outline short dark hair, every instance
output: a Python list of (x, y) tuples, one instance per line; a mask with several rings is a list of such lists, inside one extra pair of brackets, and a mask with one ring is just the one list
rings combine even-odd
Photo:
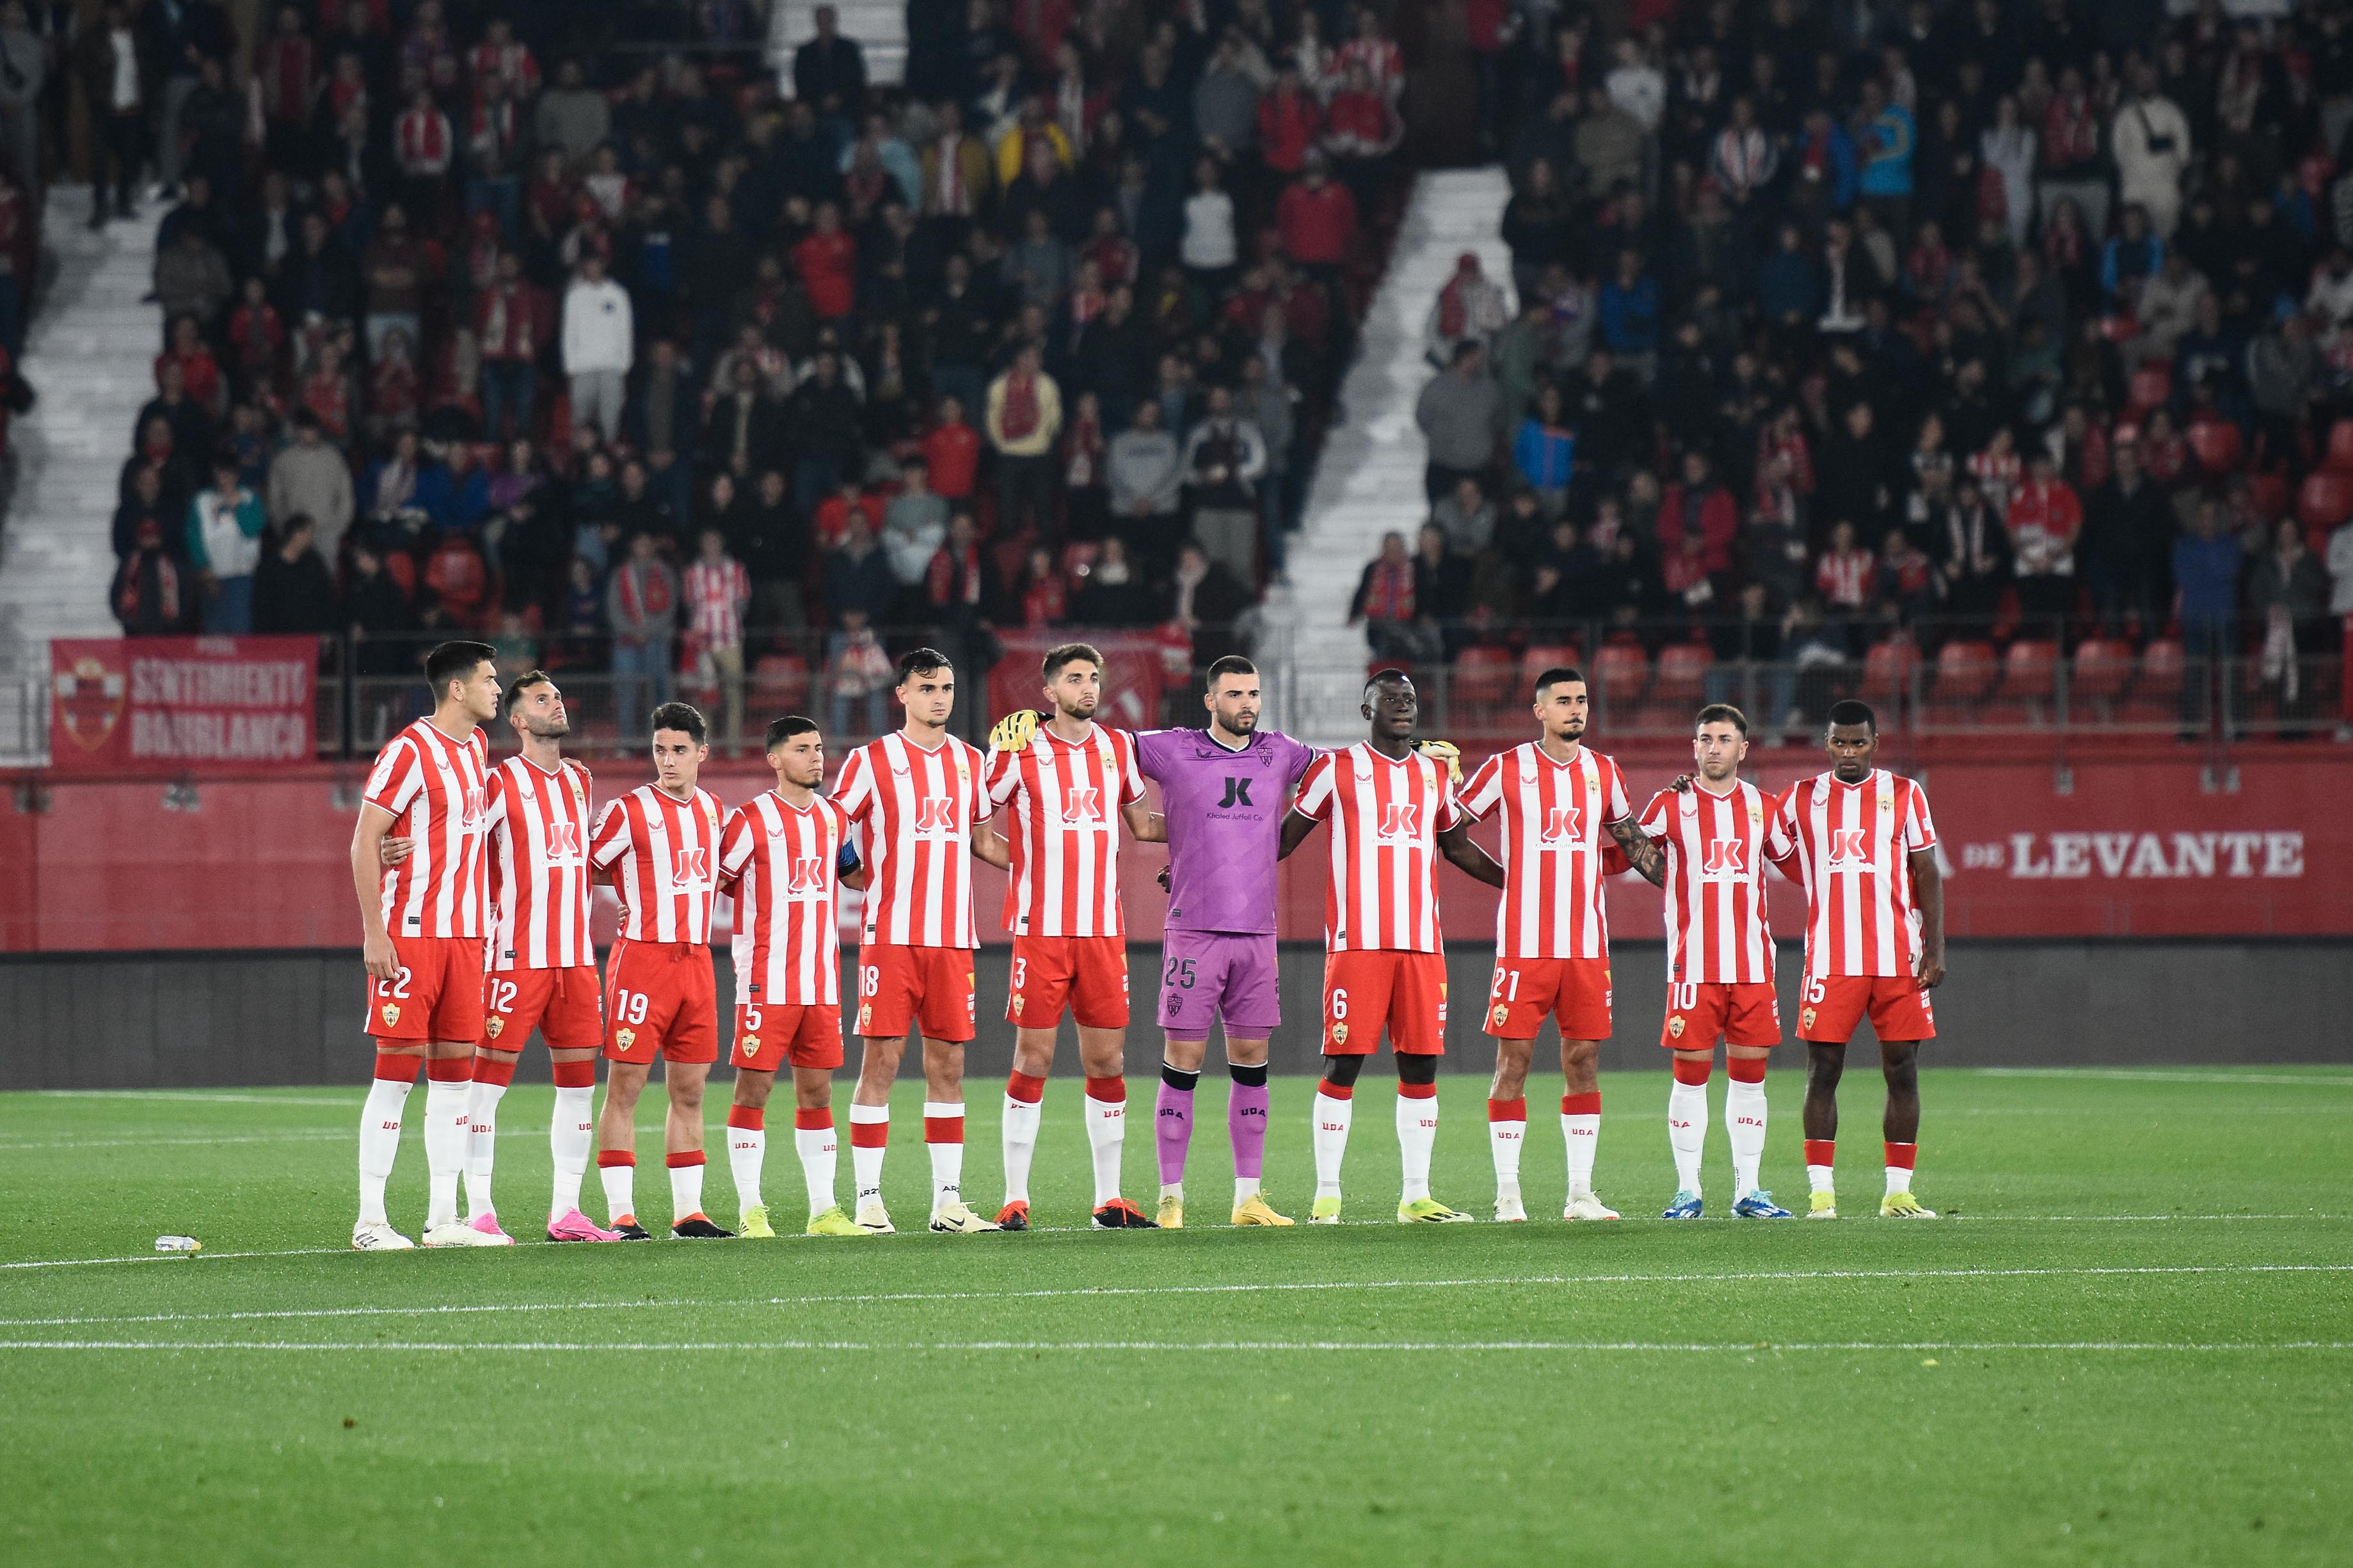
[(952, 660), (944, 653), (927, 645), (908, 650), (896, 662), (897, 684), (902, 687), (913, 675), (927, 675), (943, 668), (953, 668)]
[(534, 668), (525, 672), (506, 688), (501, 698), (501, 717), (511, 716), (522, 693), (532, 687), (542, 684), (552, 684), (552, 679), (544, 669)]
[(812, 720), (801, 715), (789, 715), (772, 721), (766, 728), (764, 749), (771, 752), (786, 742), (803, 734), (818, 732), (820, 727)]
[(1749, 727), (1745, 716), (1736, 707), (1724, 703), (1710, 703), (1699, 710), (1695, 721), (1695, 729), (1717, 722), (1728, 723), (1734, 726), (1744, 739), (1749, 735)]
[(1875, 714), (1870, 706), (1860, 700), (1850, 699), (1833, 703), (1828, 713), (1828, 725), (1832, 726), (1862, 726), (1876, 732)]
[(429, 650), (424, 660), (424, 674), (438, 704), (451, 681), (470, 679), (481, 662), (495, 662), (496, 651), (489, 645), (475, 641), (453, 640), (438, 645)]
[(1074, 642), (1058, 646), (1048, 650), (1041, 661), (1041, 677), (1045, 681), (1051, 682), (1071, 662), (1087, 661), (1095, 665), (1099, 672), (1103, 668), (1105, 660), (1099, 649), (1089, 644)]
[(1539, 700), (1552, 687), (1564, 682), (1585, 683), (1585, 678), (1577, 668), (1567, 666), (1556, 666), (1546, 668), (1538, 676), (1535, 684), (1535, 694)]
[(1375, 670), (1367, 676), (1363, 689), (1364, 694), (1369, 694), (1374, 688), (1385, 682), (1394, 681), (1410, 686), (1412, 682), (1409, 673), (1402, 668), (1392, 666)]
[(1219, 680), (1227, 675), (1256, 675), (1260, 672), (1254, 663), (1243, 656), (1229, 654), (1217, 659), (1208, 668), (1207, 678), (1208, 688), (1214, 689)]
[(707, 725), (703, 714), (694, 706), (687, 702), (673, 700), (659, 705), (650, 714), (649, 730), (654, 732), (668, 730), (687, 733), (697, 744), (707, 743)]

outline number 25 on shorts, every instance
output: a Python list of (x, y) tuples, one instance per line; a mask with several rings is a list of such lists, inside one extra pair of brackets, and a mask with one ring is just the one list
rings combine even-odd
[(1173, 985), (1182, 989), (1192, 989), (1196, 983), (1196, 961), (1190, 958), (1171, 958), (1166, 961), (1163, 982), (1164, 985)]

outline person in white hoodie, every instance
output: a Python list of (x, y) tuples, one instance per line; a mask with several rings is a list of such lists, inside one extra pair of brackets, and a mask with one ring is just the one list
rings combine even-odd
[(626, 379), (633, 363), (634, 325), (631, 300), (624, 288), (607, 277), (604, 257), (590, 250), (581, 257), (579, 270), (565, 293), (562, 321), (562, 346), (565, 367), (570, 381), (573, 426), (593, 425), (608, 439), (617, 435), (624, 401)]
[(267, 519), (262, 501), (240, 483), (238, 459), (226, 448), (214, 461), (216, 486), (198, 494), (190, 502), (186, 526), (187, 559), (202, 574), (202, 628), (206, 635), (244, 636), (252, 632), (253, 579), (261, 552)]

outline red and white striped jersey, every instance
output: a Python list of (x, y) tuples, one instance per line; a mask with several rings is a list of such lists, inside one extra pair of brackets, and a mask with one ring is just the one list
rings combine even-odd
[(1696, 783), (1687, 792), (1662, 791), (1649, 802), (1640, 825), (1662, 848), (1669, 983), (1752, 984), (1774, 980), (1774, 952), (1767, 920), (1764, 847), (1775, 805), (1747, 782), (1736, 780), (1732, 791), (1717, 796)]
[(1443, 942), (1435, 885), (1436, 836), (1456, 826), (1460, 815), (1447, 767), (1415, 752), (1398, 761), (1360, 743), (1315, 756), (1303, 780), (1293, 809), (1312, 819), (1329, 823), (1330, 863), (1326, 909), (1327, 952), (1377, 950), (1439, 952)]
[(415, 840), (412, 855), (382, 873), (382, 913), (388, 933), (396, 937), (482, 938), (488, 934), (484, 844), (488, 788), (488, 742), (479, 727), (466, 741), (452, 741), (425, 718), (404, 728), (379, 753), (366, 785), (364, 800), (395, 816), (388, 835)]
[(493, 924), (490, 970), (496, 972), (594, 966), (587, 852), (591, 821), (592, 779), (586, 765), (569, 759), (550, 773), (519, 754), (500, 764), (490, 775), (488, 801), (488, 884)]
[(681, 801), (648, 783), (610, 802), (597, 818), (590, 850), (592, 865), (613, 868), (615, 886), (624, 910), (620, 937), (633, 942), (708, 944), (712, 930), (722, 828), (722, 807), (715, 796), (697, 787), (690, 800)]
[(1829, 772), (1795, 783), (1780, 798), (1769, 826), (1766, 852), (1776, 862), (1796, 858), (1808, 897), (1807, 973), (1810, 977), (1911, 975), (1921, 948), (1919, 917), (1914, 900), (1908, 855), (1935, 847), (1937, 840), (1926, 794), (1915, 782), (1876, 768), (1864, 781), (1845, 785)]
[(896, 731), (849, 753), (836, 782), (833, 798), (860, 831), (861, 856), (871, 870), (863, 902), (862, 941), (869, 943), (968, 949), (977, 946), (973, 913), (970, 844), (973, 825), (989, 818), (993, 807), (983, 784), (983, 758), (977, 750), (952, 735), (927, 752)]
[(839, 1005), (839, 960), (837, 913), (839, 854), (851, 829), (849, 818), (834, 801), (817, 795), (806, 808), (792, 805), (772, 788), (732, 813), (726, 822), (721, 849), (721, 879), (734, 901), (734, 931), (732, 941), (738, 1005)]
[(1475, 771), (1464, 791), (1463, 808), (1481, 821), (1501, 811), (1499, 857), (1506, 876), (1497, 918), (1497, 954), (1504, 958), (1606, 958), (1609, 942), (1602, 864), (1607, 826), (1632, 816), (1621, 771), (1611, 758), (1581, 746), (1572, 762), (1557, 763), (1533, 741), (1493, 755)]
[(715, 566), (698, 560), (687, 566), (681, 575), (681, 591), (688, 629), (701, 638), (705, 648), (737, 647), (744, 642), (743, 609), (752, 595), (751, 583), (745, 567), (732, 557), (725, 557)]
[(1023, 752), (988, 753), (986, 787), (991, 803), (1011, 809), (1008, 837), (1011, 861), (1004, 921), (1012, 934), (1071, 938), (1124, 935), (1118, 873), (1119, 809), (1146, 796), (1133, 737), (1126, 732), (1094, 724), (1087, 739), (1066, 742), (1041, 724)]

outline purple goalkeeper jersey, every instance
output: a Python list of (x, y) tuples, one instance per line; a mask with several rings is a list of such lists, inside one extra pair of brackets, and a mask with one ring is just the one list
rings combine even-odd
[(1257, 731), (1240, 750), (1224, 745), (1203, 728), (1144, 731), (1135, 736), (1140, 772), (1160, 784), (1170, 853), (1170, 900), (1165, 925), (1171, 930), (1272, 934), (1277, 924), (1277, 864), (1282, 826), (1293, 792), (1315, 755), (1315, 749), (1277, 731)]

